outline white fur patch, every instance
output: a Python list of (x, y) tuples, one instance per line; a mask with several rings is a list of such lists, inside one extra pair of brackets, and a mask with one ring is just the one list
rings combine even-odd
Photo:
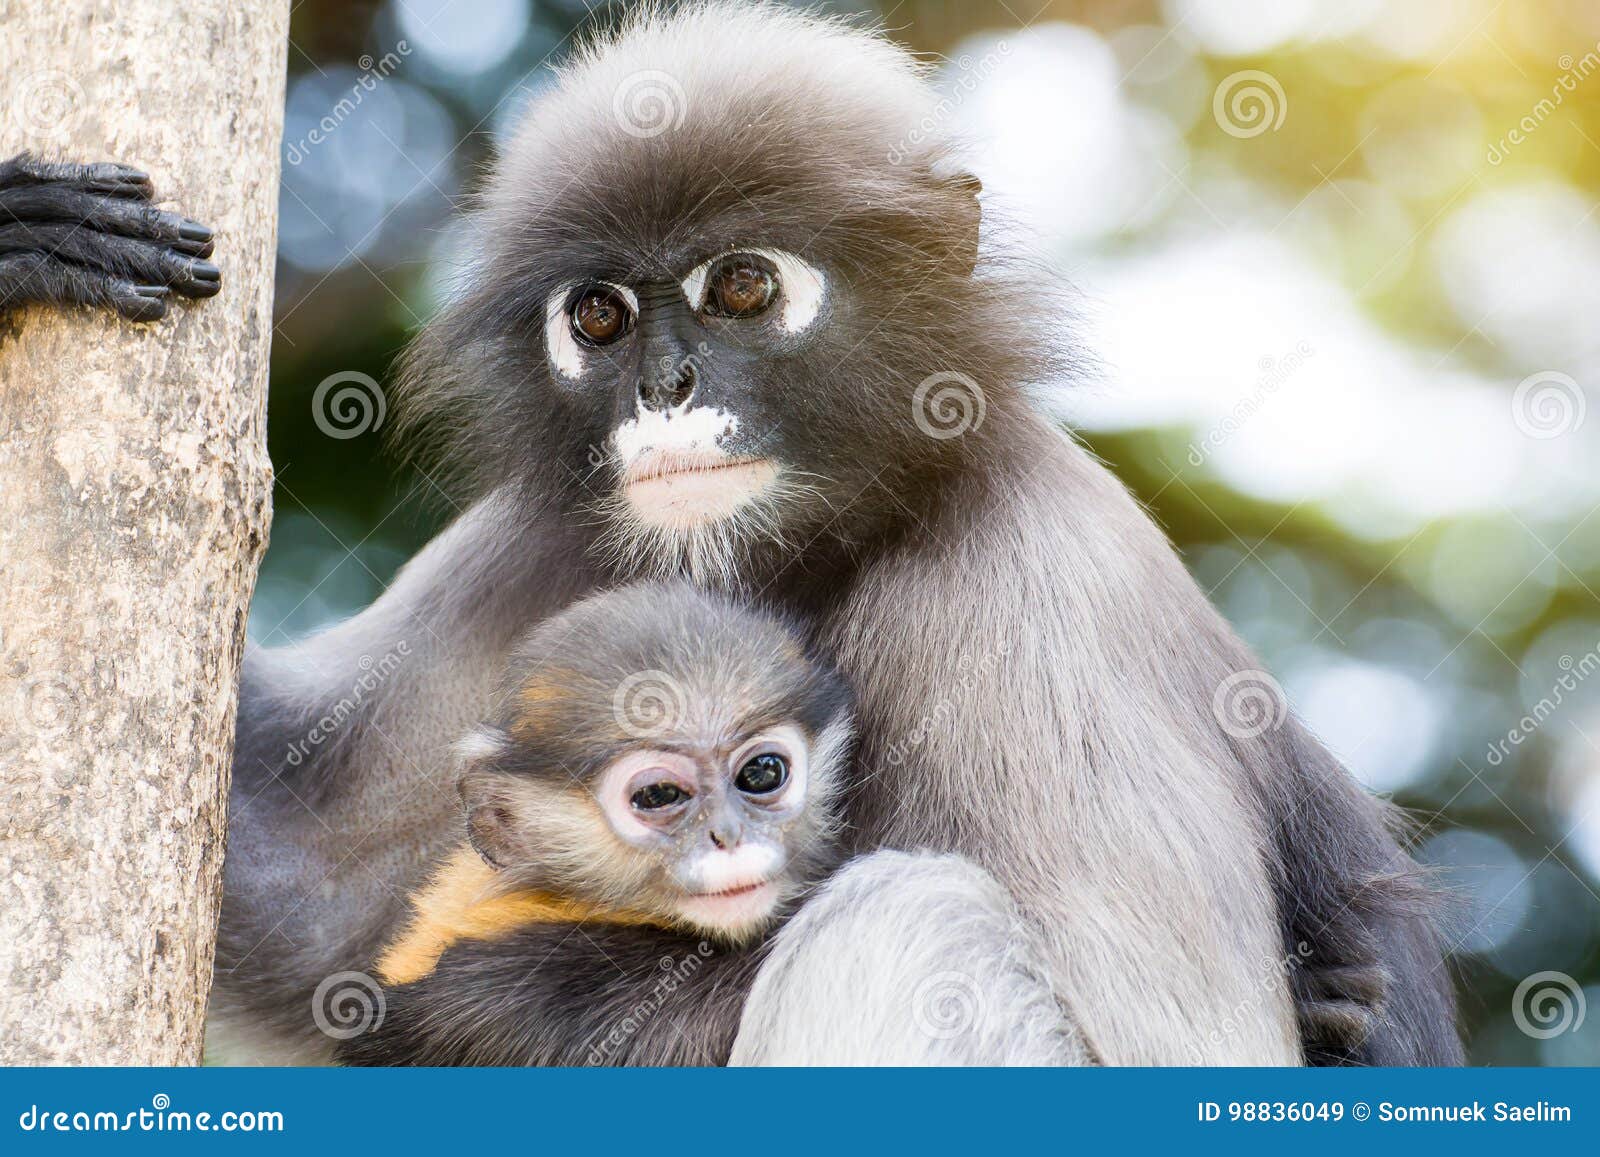
[(546, 332), (547, 348), (553, 365), (564, 376), (576, 380), (584, 369), (584, 358), (581, 348), (572, 334), (566, 309), (567, 296), (571, 291), (571, 286), (565, 286), (552, 293), (547, 301), (546, 316)]
[(634, 417), (617, 428), (613, 435), (615, 449), (624, 466), (629, 466), (648, 451), (700, 452), (717, 450), (719, 440), (736, 432), (740, 426), (738, 416), (730, 411), (704, 406), (690, 406), (686, 404), (670, 410), (640, 410)]
[[(586, 362), (584, 350), (572, 333), (567, 308), (568, 300), (577, 283), (569, 283), (560, 287), (546, 300), (546, 332), (547, 348), (553, 364), (562, 375), (571, 379), (581, 376)], [(638, 296), (629, 288), (611, 283), (595, 283), (606, 285), (619, 293), (636, 317), (638, 312)]]
[(782, 301), (781, 325), (788, 333), (798, 333), (809, 327), (819, 314), (825, 295), (826, 279), (821, 272), (798, 256), (781, 250), (757, 248), (740, 248), (727, 251), (697, 266), (684, 279), (681, 284), (687, 300), (692, 309), (699, 311), (705, 303), (706, 282), (711, 268), (722, 259), (735, 253), (748, 253), (765, 258), (776, 267)]
[(784, 857), (780, 850), (770, 844), (743, 844), (730, 850), (708, 849), (684, 867), (684, 884), (692, 891), (698, 893), (722, 892), (764, 882), (780, 871), (784, 863)]

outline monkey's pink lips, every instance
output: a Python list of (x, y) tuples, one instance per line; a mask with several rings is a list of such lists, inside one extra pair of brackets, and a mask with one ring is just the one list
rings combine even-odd
[(770, 881), (763, 880), (754, 883), (720, 891), (701, 893), (696, 894), (698, 898), (715, 900), (720, 899), (728, 899), (751, 894), (769, 886)]
[(723, 454), (684, 452), (651, 452), (643, 455), (630, 464), (625, 474), (625, 481), (629, 486), (687, 476), (710, 474), (725, 471), (746, 469), (760, 464), (770, 465), (766, 460), (751, 456), (734, 457)]
[(628, 465), (623, 477), (628, 501), (635, 515), (645, 522), (668, 529), (682, 530), (728, 517), (743, 505), (756, 499), (774, 483), (779, 469), (770, 459), (732, 456), (706, 451), (654, 451), (645, 453)]

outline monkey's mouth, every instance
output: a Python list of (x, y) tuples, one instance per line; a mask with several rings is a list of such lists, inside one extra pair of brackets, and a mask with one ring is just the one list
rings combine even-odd
[(764, 879), (715, 892), (691, 893), (684, 898), (680, 910), (685, 918), (700, 926), (736, 936), (743, 936), (759, 930), (771, 917), (781, 898), (780, 891), (772, 879)]
[(670, 452), (648, 452), (629, 464), (624, 475), (626, 497), (634, 515), (647, 523), (669, 529), (685, 529), (729, 517), (740, 507), (762, 495), (775, 481), (779, 470), (771, 459), (731, 456), (718, 452)]

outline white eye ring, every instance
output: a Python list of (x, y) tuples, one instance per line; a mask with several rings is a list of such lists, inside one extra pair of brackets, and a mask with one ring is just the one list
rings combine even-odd
[(550, 358), (557, 371), (567, 378), (576, 379), (582, 375), (586, 360), (584, 351), (571, 331), (568, 305), (573, 291), (581, 285), (603, 285), (614, 290), (622, 297), (636, 318), (639, 306), (636, 293), (628, 287), (605, 281), (568, 281), (555, 289), (546, 300), (546, 340)]
[(698, 265), (684, 278), (681, 285), (690, 307), (698, 313), (705, 306), (706, 284), (711, 267), (730, 255), (745, 253), (764, 258), (776, 268), (782, 301), (781, 324), (786, 333), (799, 333), (811, 325), (819, 313), (825, 294), (826, 282), (821, 272), (798, 256), (781, 250), (743, 247), (727, 250)]

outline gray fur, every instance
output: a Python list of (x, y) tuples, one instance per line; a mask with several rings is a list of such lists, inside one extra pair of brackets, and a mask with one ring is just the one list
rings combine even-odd
[[(1384, 812), (1286, 712), (1259, 728), (1229, 728), (1217, 710), (1219, 691), (1260, 666), (1199, 591), (1150, 519), (1098, 462), (1032, 408), (1027, 389), (1073, 360), (1041, 282), (992, 255), (973, 272), (979, 205), (947, 148), (904, 144), (933, 101), (910, 59), (881, 39), (764, 6), (715, 3), (649, 16), (579, 59), (539, 103), (492, 178), (478, 218), (479, 256), (453, 304), (419, 337), (404, 374), (410, 419), (442, 435), (441, 452), (481, 497), (371, 608), (291, 653), (253, 651), (246, 657), (216, 1006), (320, 1054), (307, 1005), (322, 976), (369, 963), (424, 869), (453, 836), (443, 749), (483, 713), (515, 636), (587, 590), (667, 569), (783, 611), (837, 664), (856, 692), (862, 742), (844, 809), (852, 850), (918, 849), (964, 855), (1006, 889), (1039, 937), (1040, 968), (1093, 1056), (1112, 1064), (1456, 1061), (1450, 984), (1409, 862), (1387, 831)], [(614, 431), (692, 356), (700, 400), (741, 417), (724, 449), (779, 460), (811, 495), (719, 526), (715, 542), (630, 539), (608, 515), (621, 482)], [(821, 319), (798, 336), (763, 322), (707, 324), (687, 311), (677, 287), (686, 270), (733, 245), (791, 251), (829, 277)], [(551, 292), (589, 278), (638, 288), (639, 329), (571, 378), (555, 372), (542, 335)], [(631, 74), (668, 73), (685, 94), (681, 124), (645, 138), (618, 123), (612, 98)], [(379, 656), (405, 638), (414, 655), (295, 767), (283, 755), (349, 690), (361, 655)], [(983, 401), (983, 419), (955, 437), (932, 438), (914, 408), (920, 385), (956, 373)]]
[(989, 876), (958, 856), (883, 851), (860, 857), (841, 869), (778, 934), (749, 994), (729, 1063), (736, 1065), (1080, 1065), (1090, 1062), (1083, 1042), (1054, 999), (1031, 928), (1003, 889)]

